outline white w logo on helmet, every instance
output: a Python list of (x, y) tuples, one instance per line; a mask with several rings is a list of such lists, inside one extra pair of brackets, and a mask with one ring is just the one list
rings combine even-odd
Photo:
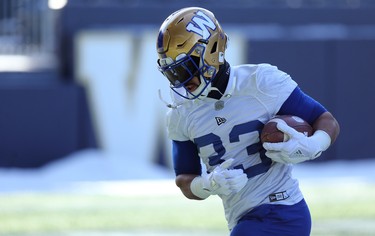
[(214, 22), (206, 15), (203, 12), (199, 11), (198, 11), (196, 16), (192, 18), (192, 22), (188, 22), (190, 23), (186, 26), (187, 31), (197, 33), (195, 34), (201, 35), (203, 39), (208, 40), (206, 39), (210, 38), (211, 34), (208, 28), (212, 29), (210, 30), (215, 30), (216, 28), (216, 26)]

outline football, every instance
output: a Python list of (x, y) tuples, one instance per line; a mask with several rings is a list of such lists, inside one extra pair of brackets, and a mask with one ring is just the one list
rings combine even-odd
[(280, 115), (282, 116), (277, 116), (268, 121), (264, 126), (261, 133), (261, 137), (260, 138), (262, 143), (267, 142), (273, 143), (280, 142), (284, 142), (288, 140), (289, 139), (288, 135), (284, 133), (277, 129), (277, 123), (282, 122), (284, 122), (291, 127), (307, 136), (311, 136), (313, 132), (313, 127), (312, 129), (311, 125), (301, 118), (296, 116), (288, 115)]

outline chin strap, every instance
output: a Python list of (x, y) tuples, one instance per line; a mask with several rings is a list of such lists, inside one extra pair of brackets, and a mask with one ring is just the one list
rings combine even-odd
[(210, 90), (212, 85), (210, 80), (205, 79), (201, 74), (200, 79), (200, 84), (196, 89), (195, 91), (194, 91), (190, 93), (195, 96), (200, 95), (196, 98), (204, 97), (208, 97), (207, 96)]
[(158, 89), (158, 94), (159, 98), (168, 108), (175, 109), (179, 106), (183, 104), (184, 102), (177, 103), (175, 104), (169, 103), (165, 100), (164, 100), (162, 96), (161, 91), (162, 90)]
[[(211, 82), (202, 94), (197, 98), (198, 100), (207, 97), (208, 93), (211, 91), (217, 91), (224, 97), (229, 98), (231, 97), (233, 92), (234, 92), (237, 80), (237, 78), (235, 77), (233, 77), (233, 81), (232, 86), (228, 93), (224, 94), (222, 94), (220, 90), (218, 88), (214, 87), (211, 86)], [(187, 101), (182, 101), (174, 104), (170, 103), (168, 103), (162, 96), (161, 91), (162, 90), (158, 89), (158, 96), (159, 98), (168, 108), (175, 109), (179, 106), (186, 102)]]

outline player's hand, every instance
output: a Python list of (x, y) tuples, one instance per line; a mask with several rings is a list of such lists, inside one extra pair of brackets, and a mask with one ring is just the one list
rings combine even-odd
[(291, 127), (281, 122), (277, 124), (277, 128), (289, 136), (289, 140), (285, 142), (273, 143), (264, 143), (263, 146), (266, 150), (266, 156), (272, 159), (273, 161), (283, 163), (285, 164), (290, 163), (294, 164), (314, 159), (320, 156), (322, 152), (326, 150), (330, 144), (331, 140), (327, 133), (323, 131), (317, 131), (310, 137), (305, 136), (303, 133), (297, 131)]
[(247, 176), (242, 169), (228, 169), (231, 165), (234, 159), (229, 159), (224, 162), (213, 170), (209, 175), (203, 176), (203, 188), (208, 191), (212, 196), (217, 194), (222, 195), (227, 195), (239, 192), (246, 184), (248, 180)]

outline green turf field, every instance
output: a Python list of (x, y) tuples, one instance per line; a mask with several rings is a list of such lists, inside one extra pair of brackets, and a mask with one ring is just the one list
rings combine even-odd
[[(83, 193), (44, 193), (0, 194), (0, 235), (52, 236), (56, 235), (73, 236), (86, 236), (155, 235), (185, 235), (220, 236), (228, 235), (220, 199), (214, 196), (204, 201), (193, 201), (185, 199), (178, 191), (165, 190), (165, 184), (159, 189), (156, 181), (152, 190), (156, 194), (135, 193), (126, 195), (128, 185), (117, 185), (123, 190), (115, 193), (109, 192), (100, 193), (87, 191)], [(313, 230), (312, 235), (339, 236), (375, 235), (375, 185), (373, 184), (343, 182), (336, 185), (315, 184), (302, 186), (307, 201), (310, 206), (313, 219)], [(175, 188), (171, 181), (171, 188)]]

